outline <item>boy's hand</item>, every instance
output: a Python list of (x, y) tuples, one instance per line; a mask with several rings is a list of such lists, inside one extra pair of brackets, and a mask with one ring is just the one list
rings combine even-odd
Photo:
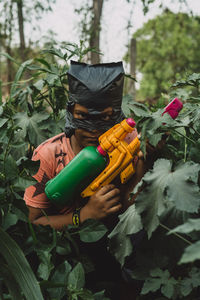
[(117, 188), (112, 184), (108, 184), (103, 187), (93, 195), (90, 198), (87, 204), (82, 208), (81, 213), (83, 214), (87, 214), (89, 219), (90, 218), (97, 219), (102, 219), (106, 217), (111, 214), (115, 213), (120, 210), (122, 206), (120, 202), (119, 204), (120, 198), (120, 190)]

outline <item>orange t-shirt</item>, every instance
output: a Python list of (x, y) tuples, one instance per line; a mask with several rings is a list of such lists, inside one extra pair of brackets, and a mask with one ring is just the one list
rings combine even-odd
[[(27, 205), (35, 208), (39, 208), (43, 209), (48, 208), (52, 205), (51, 204), (44, 191), (45, 189), (45, 185), (48, 181), (56, 176), (75, 156), (75, 155), (71, 147), (69, 138), (66, 138), (65, 133), (60, 134), (55, 136), (47, 140), (37, 147), (34, 152), (32, 159), (34, 161), (40, 160), (40, 166), (38, 172), (33, 176), (37, 181), (37, 183), (29, 187), (25, 190), (24, 199)], [(72, 209), (66, 208), (61, 210), (61, 212), (68, 212)]]

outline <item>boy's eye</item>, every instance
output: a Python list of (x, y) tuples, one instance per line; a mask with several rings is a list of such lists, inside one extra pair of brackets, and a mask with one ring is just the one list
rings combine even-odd
[(76, 118), (81, 119), (83, 120), (88, 118), (88, 114), (83, 112), (76, 112), (75, 115)]

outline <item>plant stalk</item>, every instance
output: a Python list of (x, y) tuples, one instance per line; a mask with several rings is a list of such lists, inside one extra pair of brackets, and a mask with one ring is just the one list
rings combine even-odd
[[(190, 245), (192, 245), (192, 243), (188, 240), (182, 236), (175, 232), (171, 233), (173, 234), (177, 237), (184, 241), (186, 243)], [(165, 230), (169, 232), (171, 229), (164, 225), (165, 224), (160, 223), (160, 226), (165, 229)]]
[(171, 130), (173, 131), (180, 135), (186, 139), (190, 141), (194, 144), (196, 145), (196, 141), (195, 141), (191, 139), (185, 135), (181, 133), (174, 129)]

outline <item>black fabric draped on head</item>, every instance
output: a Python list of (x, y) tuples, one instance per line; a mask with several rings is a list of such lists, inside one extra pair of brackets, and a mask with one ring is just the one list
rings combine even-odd
[[(65, 132), (68, 137), (69, 137), (73, 134), (75, 129), (82, 128), (91, 131), (95, 129), (105, 131), (121, 121), (125, 117), (121, 109), (122, 98), (124, 78), (124, 71), (122, 62), (111, 63), (107, 63), (92, 65), (72, 61), (68, 73), (69, 95), (69, 100), (67, 106)], [(88, 120), (81, 120), (74, 118), (71, 112), (71, 108), (77, 103), (87, 108), (90, 115), (94, 117)], [(111, 120), (105, 121), (98, 119), (98, 115), (107, 107), (113, 107), (113, 114)]]

